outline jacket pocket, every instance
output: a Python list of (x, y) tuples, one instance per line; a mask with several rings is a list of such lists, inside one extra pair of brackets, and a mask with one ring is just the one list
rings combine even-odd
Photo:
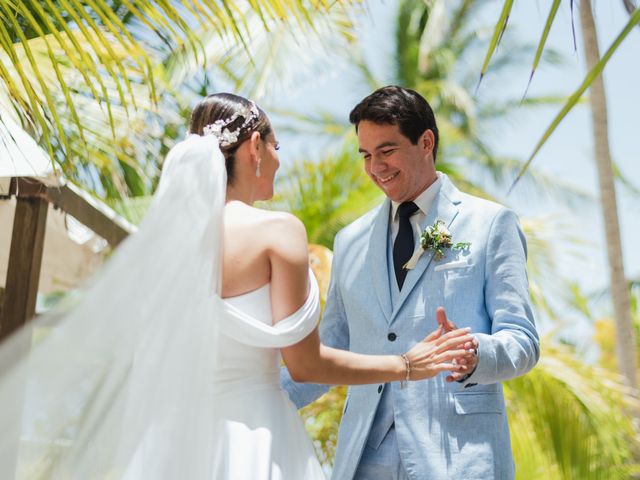
[(469, 393), (463, 392), (454, 394), (455, 412), (460, 415), (490, 413), (499, 414), (504, 413), (504, 401), (500, 393), (479, 392)]
[(459, 260), (441, 264), (439, 264), (434, 267), (434, 272), (444, 271), (448, 270), (463, 269), (470, 270), (474, 265), (470, 263), (466, 260)]

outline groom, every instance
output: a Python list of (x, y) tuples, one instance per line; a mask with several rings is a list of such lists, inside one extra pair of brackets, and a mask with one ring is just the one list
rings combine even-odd
[[(399, 382), (351, 387), (346, 399), (333, 472), (334, 480), (431, 479), (513, 479), (514, 473), (505, 403), (500, 382), (527, 373), (539, 358), (539, 344), (528, 293), (525, 240), (515, 214), (501, 205), (462, 193), (435, 166), (438, 144), (438, 130), (430, 105), (417, 92), (395, 86), (382, 87), (361, 101), (349, 115), (355, 126), (366, 173), (387, 197), (384, 203), (343, 229), (335, 238), (331, 284), (320, 329), (323, 344), (367, 354), (401, 354), (440, 325), (447, 331), (454, 327), (448, 316), (460, 327), (471, 327), (475, 335), (477, 353), (467, 375), (438, 376), (402, 387)], [(471, 243), (460, 248), (441, 246), (441, 255), (431, 248), (416, 250), (421, 232), (441, 221), (440, 233), (450, 232), (452, 243)], [(285, 370), (282, 383), (298, 408), (306, 405), (326, 391), (326, 386), (293, 383)], [(413, 255), (414, 268), (403, 268)]]

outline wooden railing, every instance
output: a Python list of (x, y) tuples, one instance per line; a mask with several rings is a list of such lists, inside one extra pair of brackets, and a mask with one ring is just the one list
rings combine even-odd
[(0, 342), (34, 316), (46, 229), (47, 210), (50, 204), (70, 214), (113, 246), (117, 245), (135, 228), (116, 214), (107, 206), (72, 184), (64, 182), (58, 186), (49, 186), (36, 179), (17, 177), (11, 180), (9, 196), (16, 196), (16, 204), (4, 297), (0, 311)]

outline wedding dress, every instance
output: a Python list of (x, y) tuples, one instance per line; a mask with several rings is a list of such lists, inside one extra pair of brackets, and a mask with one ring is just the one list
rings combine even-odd
[(271, 326), (268, 286), (235, 298), (221, 299), (222, 220), (226, 193), (225, 163), (214, 136), (190, 136), (170, 150), (156, 194), (139, 229), (116, 250), (101, 271), (86, 287), (58, 310), (33, 321), (0, 345), (0, 479), (110, 480), (319, 479), (323, 474), (295, 409), (277, 383), (278, 347), (294, 344), (314, 329), (318, 316), (318, 290), (311, 274), (310, 296), (300, 311)]
[(219, 418), (216, 424), (216, 436), (220, 438), (216, 460), (215, 479), (250, 479), (254, 480), (321, 479), (325, 478), (295, 407), (289, 399), (287, 393), (280, 388), (279, 377), (280, 356), (278, 348), (294, 344), (308, 335), (315, 328), (319, 315), (318, 287), (310, 271), (311, 291), (305, 305), (292, 315), (272, 326), (270, 292), (270, 284), (242, 295), (222, 301), (224, 313), (221, 318), (221, 340), (219, 344), (214, 400)]

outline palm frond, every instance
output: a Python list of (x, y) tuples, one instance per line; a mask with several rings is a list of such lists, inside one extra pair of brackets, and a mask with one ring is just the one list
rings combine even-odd
[[(287, 24), (276, 20), (266, 20), (246, 8), (242, 16), (252, 34), (243, 45), (237, 44), (231, 36), (220, 37), (204, 28), (196, 33), (202, 42), (204, 59), (213, 75), (222, 71), (221, 76), (229, 80), (234, 91), (258, 100), (290, 92), (306, 82), (308, 78), (325, 71), (332, 51), (351, 48), (353, 39), (352, 9), (338, 5), (329, 12), (318, 10), (306, 13), (310, 23)], [(167, 78), (170, 85), (178, 85), (201, 73), (202, 65), (190, 50), (174, 51), (167, 61)]]
[(522, 478), (598, 479), (613, 478), (628, 478), (638, 472), (638, 440), (632, 420), (640, 407), (637, 397), (625, 387), (622, 379), (607, 371), (586, 365), (572, 353), (569, 348), (554, 344), (543, 349), (538, 366), (530, 373), (506, 383), (505, 389), (510, 415), (512, 437), (516, 464), (530, 465), (530, 470), (518, 469), (523, 472)]
[(464, 31), (469, 19), (478, 9), (482, 7), (481, 3), (474, 0), (463, 0), (458, 6), (458, 8), (451, 15), (452, 20), (448, 30), (448, 36), (452, 39), (457, 38), (458, 34)]
[(503, 6), (500, 16), (494, 28), (493, 35), (491, 39), (486, 53), (478, 82), (478, 86), (479, 86), (488, 69), (490, 61), (503, 35), (508, 23), (508, 21), (513, 4), (513, 0), (505, 0)]
[[(0, 43), (4, 50), (0, 57), (0, 84), (5, 87), (4, 109), (12, 111), (26, 129), (47, 147), (51, 155), (68, 155), (73, 151), (72, 140), (65, 134), (71, 125), (84, 144), (90, 142), (85, 136), (84, 122), (77, 101), (76, 89), (81, 88), (84, 96), (90, 96), (106, 113), (112, 138), (116, 138), (116, 115), (112, 112), (116, 106), (122, 109), (127, 117), (142, 103), (154, 105), (158, 100), (158, 74), (164, 82), (164, 75), (158, 65), (174, 51), (188, 51), (198, 60), (204, 58), (201, 40), (196, 33), (205, 25), (218, 36), (226, 36), (234, 44), (247, 45), (252, 33), (244, 15), (245, 11), (254, 12), (264, 25), (280, 26), (287, 22), (303, 26), (313, 21), (312, 12), (328, 12), (336, 4), (341, 5), (347, 2), (274, 0), (260, 2), (250, 1), (246, 9), (226, 0), (193, 0), (186, 2), (129, 0), (115, 3), (95, 0), (45, 0), (38, 2), (27, 0), (15, 0), (10, 2), (0, 2), (0, 12), (6, 21), (0, 23)], [(147, 85), (145, 96), (141, 98), (137, 85)]]
[[(555, 106), (562, 104), (566, 100), (565, 96), (546, 95), (548, 96), (542, 96), (528, 97), (522, 100), (513, 99), (509, 99), (503, 102), (490, 103), (481, 105), (478, 110), (478, 115), (484, 119), (490, 120), (497, 119), (503, 119), (507, 116), (516, 112), (519, 106), (531, 107), (532, 108), (538, 107)], [(579, 103), (584, 103), (586, 99), (581, 99)]]
[[(578, 88), (568, 99), (563, 107), (553, 120), (540, 139), (528, 159), (511, 186), (510, 191), (514, 188), (539, 151), (560, 123), (578, 102), (581, 97), (597, 76), (599, 76), (612, 56), (626, 38), (631, 30), (637, 25), (640, 25), (640, 8), (636, 8), (630, 15), (629, 19), (600, 60), (587, 74)], [(499, 33), (506, 25), (508, 19), (508, 15), (513, 5), (513, 0), (504, 0), (501, 16), (496, 25), (494, 30), (494, 34), (487, 48), (484, 65), (481, 70), (479, 84), (487, 70), (489, 62), (496, 48), (500, 36)], [(556, 14), (550, 16), (547, 22), (541, 43), (543, 43), (545, 32), (551, 28), (551, 24)]]
[(549, 33), (559, 7), (562, 0), (553, 0), (545, 25), (544, 29), (541, 36), (534, 60), (530, 76), (523, 98), (526, 97), (527, 92), (539, 63), (543, 53)]
[(640, 24), (640, 8), (638, 8), (630, 18), (626, 25), (610, 46), (597, 64), (592, 68), (576, 91), (570, 96), (564, 106), (552, 121), (534, 148), (534, 150), (525, 163), (512, 185), (510, 189), (513, 189), (518, 181), (522, 176), (546, 141), (552, 134), (563, 119), (576, 104), (593, 81), (602, 71), (619, 46), (636, 24)]

